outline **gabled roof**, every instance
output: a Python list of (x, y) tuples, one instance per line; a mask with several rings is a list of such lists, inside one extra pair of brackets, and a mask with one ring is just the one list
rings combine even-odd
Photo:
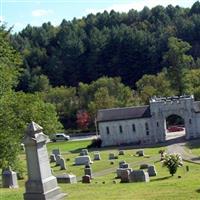
[(150, 106), (146, 105), (147, 106), (131, 107), (119, 108), (105, 109), (99, 110), (97, 114), (97, 122), (115, 121), (120, 120), (132, 119), (141, 118), (147, 118), (151, 117), (150, 110)]

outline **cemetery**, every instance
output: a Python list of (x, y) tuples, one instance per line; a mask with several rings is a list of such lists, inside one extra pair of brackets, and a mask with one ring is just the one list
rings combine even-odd
[[(25, 199), (31, 199), (35, 191), (43, 191), (39, 188), (43, 186), (34, 184), (38, 177), (39, 182), (39, 171), (43, 180), (49, 180), (41, 183), (45, 184), (46, 192), (45, 194), (47, 198), (53, 196), (53, 199), (77, 199), (88, 200), (91, 196), (97, 199), (132, 199), (133, 195), (137, 199), (171, 199), (183, 197), (187, 199), (199, 199), (199, 181), (200, 177), (199, 172), (199, 165), (186, 162), (183, 166), (179, 168), (177, 174), (171, 176), (166, 168), (162, 167), (160, 160), (160, 150), (166, 150), (165, 146), (157, 147), (146, 147), (142, 148), (128, 146), (123, 148), (123, 152), (116, 147), (92, 149), (86, 149), (91, 140), (53, 143), (48, 143), (46, 150), (44, 143), (46, 139), (46, 135), (40, 135), (42, 130), (36, 123), (36, 129), (32, 128), (30, 132), (26, 136), (24, 141), (26, 153), (22, 150), (20, 156), (25, 172), (25, 179), (17, 180), (16, 172), (9, 168), (5, 173), (7, 175), (2, 175), (0, 193), (2, 199), (17, 200)], [(36, 145), (35, 140), (30, 139), (33, 135), (39, 145), (38, 154), (32, 154), (33, 146), (32, 140)], [(74, 161), (82, 156), (84, 162), (75, 166)], [(38, 199), (45, 199), (43, 194), (39, 193)], [(198, 150), (197, 143), (193, 142)], [(92, 159), (97, 157), (102, 159)], [(30, 152), (31, 154), (31, 160), (29, 157)], [(34, 136), (34, 131), (36, 131), (36, 135)], [(40, 148), (43, 143), (43, 149)], [(111, 166), (111, 160), (113, 164)]]

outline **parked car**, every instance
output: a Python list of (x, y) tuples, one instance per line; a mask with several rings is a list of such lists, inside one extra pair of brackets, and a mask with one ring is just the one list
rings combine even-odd
[(52, 135), (51, 139), (53, 142), (60, 141), (68, 141), (70, 138), (70, 136), (65, 134), (66, 133), (57, 133), (53, 135)]
[(168, 132), (173, 132), (184, 131), (184, 127), (176, 126), (172, 126), (168, 127), (167, 131), (168, 129)]

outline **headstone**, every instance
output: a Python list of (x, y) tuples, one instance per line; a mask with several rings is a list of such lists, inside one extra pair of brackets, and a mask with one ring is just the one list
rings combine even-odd
[(86, 175), (82, 177), (82, 183), (91, 183), (91, 177), (88, 175)]
[(11, 170), (11, 168), (7, 168), (9, 169), (3, 171), (2, 176), (2, 187), (5, 188), (18, 188), (17, 173)]
[(51, 154), (50, 157), (50, 163), (56, 162), (56, 158), (55, 154)]
[(81, 156), (89, 155), (88, 150), (89, 149), (82, 149), (80, 153), (80, 157)]
[(119, 154), (117, 155), (125, 155), (125, 151), (123, 150), (119, 150)]
[(52, 176), (49, 160), (48, 151), (47, 153), (46, 143), (48, 139), (48, 135), (47, 137), (42, 131), (44, 129), (37, 124), (33, 122), (32, 122), (28, 125), (24, 141), (26, 154), (26, 158), (28, 171), (28, 179), (25, 185), (26, 190), (24, 194), (24, 200), (53, 200), (51, 199), (57, 200), (61, 199), (67, 194), (64, 194), (60, 192), (60, 188), (58, 187), (56, 177)]
[(149, 176), (156, 176), (157, 174), (157, 172), (154, 165), (150, 165), (152, 166), (148, 166), (147, 173), (148, 171)]
[(120, 180), (121, 178), (121, 183), (128, 183), (129, 181), (130, 170), (126, 169), (124, 169), (121, 173)]
[(63, 175), (58, 175), (56, 176), (58, 183), (71, 183), (69, 184), (77, 183), (77, 179), (75, 175), (71, 174), (61, 174)]
[(139, 156), (144, 156), (144, 150), (142, 149), (143, 150), (139, 150), (135, 153)]
[(85, 175), (89, 175), (92, 179), (92, 169), (90, 168), (84, 168), (84, 171)]
[(94, 152), (94, 160), (101, 160), (100, 153), (98, 152)]
[(123, 173), (123, 172), (128, 170), (130, 173), (132, 170), (132, 168), (118, 168), (116, 171), (117, 174), (117, 178), (121, 178), (121, 176)]
[(62, 158), (60, 160), (60, 170), (66, 170), (66, 167), (65, 160), (66, 159)]
[(126, 163), (125, 161), (120, 161), (119, 164), (119, 168), (122, 168), (122, 165)]
[(109, 160), (116, 159), (116, 157), (114, 153), (110, 153), (109, 156)]
[(140, 169), (148, 169), (149, 165), (150, 164), (144, 164), (146, 163), (140, 165)]
[(143, 170), (133, 170), (130, 174), (129, 179), (130, 177), (130, 182), (149, 182), (149, 174)]
[(90, 156), (79, 156), (75, 158), (75, 165), (85, 165), (89, 163), (90, 164), (92, 164), (93, 163), (90, 158)]
[(60, 161), (62, 157), (60, 156), (62, 155), (57, 155), (55, 156), (56, 158), (56, 166), (59, 166), (60, 165)]
[(129, 168), (129, 164), (127, 163), (125, 163), (121, 165), (121, 168), (125, 168), (123, 169)]
[(189, 166), (187, 164), (186, 169), (186, 171), (189, 172)]
[(53, 153), (56, 157), (56, 155), (60, 155), (61, 154), (59, 149), (53, 149), (52, 151), (52, 155)]

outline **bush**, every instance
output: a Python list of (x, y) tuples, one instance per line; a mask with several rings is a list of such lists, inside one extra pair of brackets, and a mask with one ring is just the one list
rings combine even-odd
[(102, 140), (99, 138), (95, 139), (93, 139), (90, 145), (87, 146), (87, 148), (100, 148), (102, 143)]
[(169, 171), (169, 173), (173, 176), (176, 172), (179, 166), (180, 168), (183, 164), (182, 159), (180, 155), (181, 154), (165, 154), (163, 158), (163, 166), (167, 167)]

